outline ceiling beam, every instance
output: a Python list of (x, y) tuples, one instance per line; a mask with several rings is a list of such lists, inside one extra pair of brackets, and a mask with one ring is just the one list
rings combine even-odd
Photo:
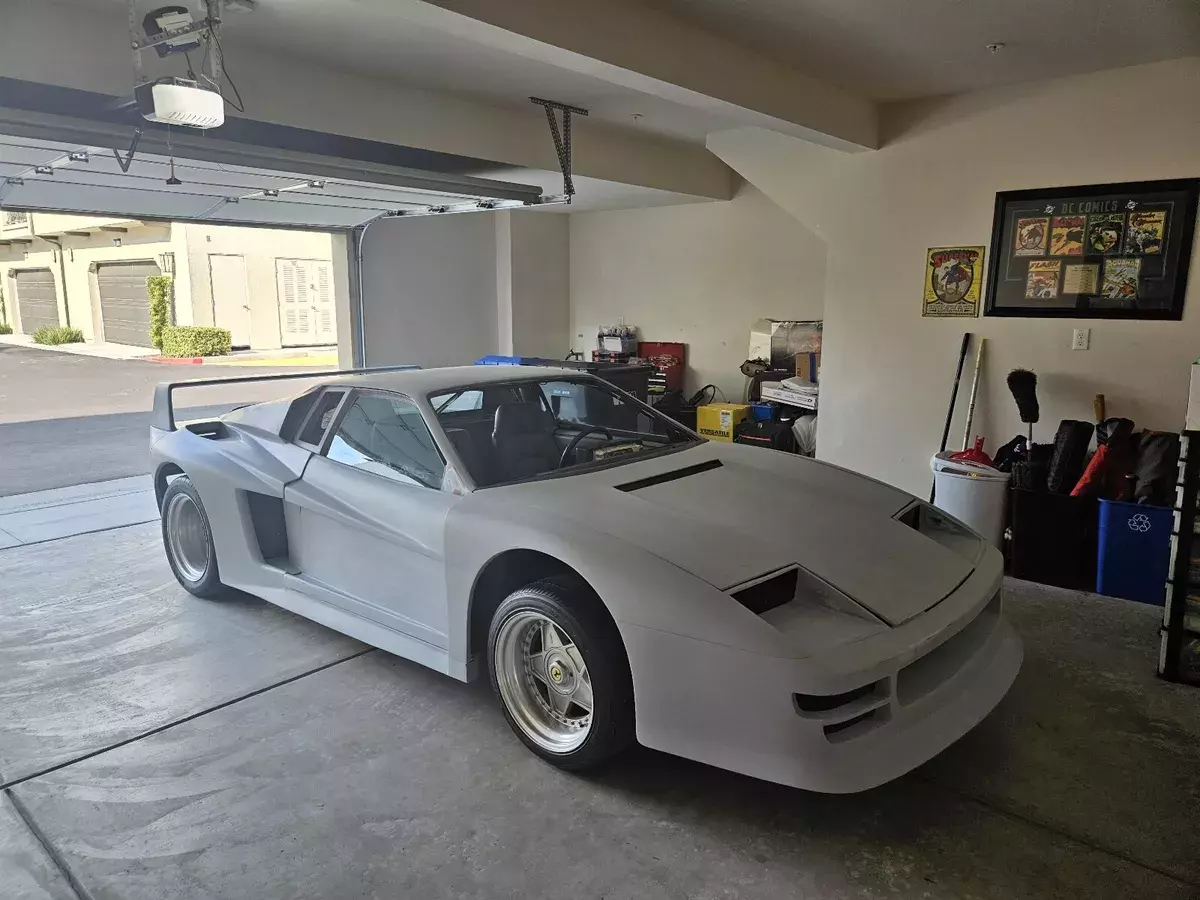
[[(463, 157), (461, 175), (488, 178), (490, 171), (518, 168), (551, 175), (561, 184), (556, 154), (543, 111), (522, 97), (512, 105), (408, 86), (391, 79), (323, 68), (309, 60), (281, 56), (239, 38), (235, 20), (230, 19), (222, 36), (227, 62), (235, 64), (237, 81), (247, 113), (228, 116), (224, 127), (202, 134), (175, 128), (175, 143), (188, 139), (213, 147), (240, 122), (245, 128), (275, 125), (302, 131), (313, 141), (347, 138), (368, 141), (406, 151), (426, 151)], [(127, 19), (118, 6), (106, 3), (37, 3), (6, 10), (0, 30), (0, 78), (127, 98), (133, 86), (128, 51)], [(574, 125), (573, 168), (578, 177), (708, 199), (730, 199), (737, 180), (729, 168), (700, 145), (667, 139), (583, 118)], [(146, 61), (148, 77), (164, 73), (167, 64), (152, 57)], [(263, 146), (264, 164), (271, 168), (272, 147)], [(78, 116), (96, 113), (91, 110), (58, 114)], [(88, 145), (113, 146), (106, 141), (88, 141)]]
[(873, 102), (802, 73), (653, 8), (623, 0), (503, 0), (360, 0), (361, 4), (387, 8), (418, 23), (507, 52), (546, 63), (683, 105), (725, 117), (734, 126), (757, 126), (846, 151), (878, 148), (878, 110)]

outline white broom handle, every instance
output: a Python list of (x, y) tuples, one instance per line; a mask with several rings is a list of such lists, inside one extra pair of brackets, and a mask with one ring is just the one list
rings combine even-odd
[(969, 403), (967, 411), (963, 445), (963, 451), (969, 448), (972, 435), (972, 427), (980, 376), (982, 357), (987, 338), (980, 337), (978, 345)]

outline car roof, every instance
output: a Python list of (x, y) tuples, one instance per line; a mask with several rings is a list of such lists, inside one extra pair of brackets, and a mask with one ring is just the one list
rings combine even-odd
[(326, 384), (397, 391), (409, 395), (423, 395), (473, 386), (522, 380), (587, 377), (587, 373), (568, 368), (498, 365), (480, 365), (407, 370), (342, 376), (330, 379)]

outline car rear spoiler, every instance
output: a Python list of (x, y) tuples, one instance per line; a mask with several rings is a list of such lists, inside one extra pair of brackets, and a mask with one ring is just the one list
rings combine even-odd
[(164, 382), (156, 385), (151, 416), (151, 427), (165, 431), (176, 431), (174, 414), (173, 393), (175, 389), (219, 385), (333, 377), (349, 375), (381, 373), (420, 369), (419, 365), (395, 365), (352, 369), (334, 370), (220, 378), (194, 379), (175, 382)]

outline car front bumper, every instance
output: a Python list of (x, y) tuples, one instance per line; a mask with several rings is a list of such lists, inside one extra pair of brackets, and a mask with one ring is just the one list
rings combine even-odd
[[(646, 746), (773, 782), (821, 792), (846, 793), (865, 790), (890, 781), (931, 759), (974, 727), (1000, 702), (1016, 678), (1024, 655), (1020, 638), (1002, 614), (998, 572), (969, 588), (992, 592), (987, 602), (960, 600), (931, 618), (941, 627), (921, 639), (896, 629), (873, 649), (867, 641), (832, 650), (822, 659), (785, 659), (760, 655), (637, 626), (622, 629), (634, 676), (638, 740)], [(811, 698), (849, 690), (846, 702), (815, 710)], [(953, 615), (950, 625), (937, 622)], [(831, 687), (831, 670), (839, 684)]]

